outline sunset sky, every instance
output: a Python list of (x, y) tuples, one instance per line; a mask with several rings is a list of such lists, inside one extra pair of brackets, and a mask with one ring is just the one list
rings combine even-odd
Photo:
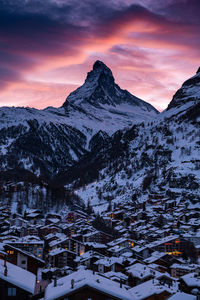
[(39, 108), (50, 106), (61, 106), (68, 94), (79, 86), (83, 84), (87, 73), (92, 67), (95, 60), (101, 60), (112, 70), (116, 80), (120, 87), (128, 90), (136, 96), (150, 103), (160, 110), (164, 110), (175, 92), (186, 79), (194, 75), (200, 65), (200, 0), (194, 0), (58, 0), (0, 0), (0, 106), (29, 106)]

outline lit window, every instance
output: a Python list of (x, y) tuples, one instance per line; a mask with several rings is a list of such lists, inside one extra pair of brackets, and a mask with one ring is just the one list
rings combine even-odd
[(8, 296), (16, 296), (16, 288), (9, 287), (8, 290)]

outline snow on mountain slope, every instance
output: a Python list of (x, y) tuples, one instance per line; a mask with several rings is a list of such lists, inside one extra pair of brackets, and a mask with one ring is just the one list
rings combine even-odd
[[(0, 107), (0, 171), (4, 171), (17, 168), (29, 170), (37, 175), (50, 176), (54, 175), (59, 171), (73, 164), (81, 158), (89, 150), (91, 138), (100, 131), (105, 133), (111, 136), (115, 132), (120, 129), (130, 127), (135, 123), (141, 122), (155, 117), (159, 113), (151, 105), (137, 98), (126, 91), (120, 89), (115, 83), (111, 70), (101, 62), (97, 61), (93, 66), (93, 70), (89, 72), (85, 82), (82, 87), (71, 93), (62, 107), (58, 108), (49, 107), (43, 110), (38, 110), (33, 108), (13, 107)], [(95, 142), (98, 143), (97, 137)]]
[[(71, 168), (58, 179), (65, 178), (68, 187), (72, 186), (76, 189), (76, 193), (86, 202), (90, 201), (95, 210), (105, 210), (109, 202), (144, 201), (147, 199), (149, 191), (164, 191), (169, 197), (181, 201), (184, 197), (190, 204), (195, 205), (200, 202), (200, 116), (200, 86), (197, 82), (200, 76), (200, 72), (191, 79), (187, 81), (190, 85), (184, 85), (184, 90), (183, 101), (174, 97), (167, 110), (160, 114), (152, 121), (147, 123), (134, 125), (131, 129), (117, 132), (103, 149), (99, 148), (95, 149), (77, 164)], [(94, 173), (94, 166), (98, 170)]]
[(84, 84), (79, 88), (70, 94), (63, 105), (67, 114), (72, 119), (72, 123), (77, 129), (77, 111), (80, 116), (80, 122), (84, 122), (86, 119), (86, 123), (82, 126), (82, 131), (86, 128), (92, 128), (92, 135), (100, 130), (106, 132), (110, 135), (116, 131), (123, 128), (128, 127), (136, 123), (145, 121), (154, 118), (159, 112), (150, 104), (132, 95), (127, 91), (122, 89), (116, 84), (111, 70), (101, 61), (96, 61), (93, 66), (93, 70), (89, 72)]
[(167, 110), (169, 110), (172, 108), (179, 108), (185, 104), (189, 105), (193, 105), (198, 102), (199, 102), (200, 96), (200, 68), (199, 68), (194, 76), (184, 82), (182, 86), (174, 95), (172, 100), (168, 106)]
[[(155, 116), (158, 112), (153, 106), (138, 98), (132, 95), (127, 91), (120, 88), (115, 82), (113, 75), (111, 71), (104, 63), (100, 61), (96, 61), (93, 66), (93, 70), (89, 72), (86, 79), (84, 84), (79, 88), (70, 94), (66, 100), (63, 106), (67, 107), (71, 104), (78, 105), (84, 107), (85, 103), (92, 105), (92, 106), (105, 109), (104, 105), (108, 105), (111, 106), (111, 109), (117, 105), (124, 104), (128, 104), (132, 106), (136, 106), (140, 112), (144, 111), (149, 112), (151, 116)], [(134, 110), (130, 111), (134, 118)]]
[[(119, 203), (132, 201), (132, 199), (143, 202), (147, 199), (149, 190), (164, 191), (169, 195), (180, 193), (180, 197), (174, 196), (178, 199), (185, 197), (193, 201), (199, 201), (200, 183), (200, 136), (199, 125), (186, 122), (178, 123), (173, 119), (166, 121), (164, 127), (162, 122), (158, 123), (150, 124), (144, 128), (137, 124), (137, 137), (130, 140), (123, 134), (118, 143), (118, 147), (123, 147), (123, 143), (127, 147), (127, 151), (122, 155), (113, 158), (111, 154), (116, 148), (114, 144), (110, 147), (105, 148), (104, 152), (101, 157), (103, 164), (99, 162), (100, 158), (90, 158), (93, 162), (91, 168), (96, 164), (99, 168), (98, 176), (87, 182), (87, 178), (91, 177), (90, 163), (88, 163), (84, 170), (86, 175), (85, 180), (85, 184), (83, 184), (84, 173), (79, 173), (79, 177), (73, 183), (77, 193), (86, 203), (90, 201), (96, 211), (103, 210), (107, 208), (109, 201), (117, 202)], [(79, 183), (79, 178), (83, 179), (80, 188)], [(71, 178), (70, 169), (67, 177)]]

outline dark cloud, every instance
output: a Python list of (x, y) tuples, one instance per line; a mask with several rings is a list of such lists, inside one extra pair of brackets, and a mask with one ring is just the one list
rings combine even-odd
[(4, 67), (1, 66), (0, 69), (0, 87), (1, 89), (5, 87), (8, 83), (12, 81), (17, 82), (21, 80), (20, 75), (20, 74), (11, 67), (12, 68)]
[(200, 24), (199, 11), (200, 13), (200, 1), (198, 0), (164, 0), (166, 1), (160, 0), (133, 0), (133, 1), (145, 6), (146, 7), (150, 10), (157, 14), (159, 14), (166, 17), (170, 20), (186, 24)]
[[(21, 0), (11, 1), (0, 1), (0, 34), (1, 38), (0, 55), (0, 63), (3, 64), (3, 71), (1, 72), (2, 80), (5, 75), (5, 82), (8, 82), (12, 67), (14, 76), (10, 76), (10, 81), (16, 80), (17, 75), (20, 79), (23, 71), (38, 64), (47, 57), (59, 56), (60, 55), (70, 56), (80, 52), (82, 47), (91, 39), (112, 34), (114, 27), (108, 25), (117, 22), (123, 15), (124, 7), (121, 11), (118, 5), (111, 5), (106, 1), (95, 2), (90, 0), (84, 1), (45, 1), (41, 0), (27, 1), (19, 1)], [(128, 16), (129, 10), (134, 11), (136, 15), (143, 9), (137, 5), (128, 9), (125, 13)]]
[(165, 13), (169, 18), (184, 24), (188, 23), (189, 24), (195, 24), (200, 25), (200, 16), (199, 18), (200, 10), (200, 1), (198, 0), (177, 0), (175, 1), (176, 0), (172, 1), (166, 6)]
[[(84, 28), (78, 25), (73, 24), (66, 18), (63, 22), (62, 18), (54, 18), (55, 9), (59, 10), (56, 4), (52, 6), (47, 5), (46, 10), (42, 10), (44, 4), (37, 9), (37, 4), (43, 3), (37, 0), (34, 6), (23, 6), (22, 1), (18, 1), (13, 5), (14, 1), (7, 5), (0, 5), (0, 34), (1, 38), (0, 51), (0, 65), (4, 67), (1, 73), (1, 79), (6, 83), (15, 80), (17, 76), (20, 78), (23, 70), (31, 67), (40, 63), (44, 57), (58, 56), (64, 53), (66, 56), (74, 54), (79, 51), (78, 45), (80, 46), (82, 40), (80, 36), (84, 34)], [(70, 12), (65, 5), (65, 13)], [(51, 12), (50, 8), (53, 9), (52, 15)], [(13, 77), (11, 73), (15, 74)], [(14, 71), (10, 71), (12, 68)]]
[[(70, 57), (80, 53), (88, 44), (90, 45), (95, 39), (99, 39), (99, 43), (108, 37), (112, 37), (118, 34), (123, 26), (130, 23), (130, 41), (137, 42), (142, 45), (143, 41), (150, 42), (184, 46), (188, 44), (192, 47), (199, 47), (199, 38), (198, 27), (187, 27), (185, 23), (198, 25), (199, 18), (197, 18), (199, 12), (200, 4), (199, 0), (156, 0), (126, 0), (122, 1), (118, 0), (113, 0), (109, 1), (105, 0), (98, 1), (92, 0), (70, 0), (66, 1), (62, 0), (0, 0), (0, 34), (1, 38), (0, 51), (0, 67), (1, 86), (5, 86), (7, 83), (19, 80), (23, 80), (23, 72), (41, 64), (46, 59), (52, 60), (56, 57), (63, 56)], [(115, 45), (109, 52), (132, 57), (132, 63), (137, 64), (142, 60), (148, 68), (148, 57), (142, 55), (141, 50), (135, 51)], [(145, 21), (147, 27), (153, 25), (157, 28), (152, 32), (138, 32), (134, 27), (134, 23), (138, 22)]]

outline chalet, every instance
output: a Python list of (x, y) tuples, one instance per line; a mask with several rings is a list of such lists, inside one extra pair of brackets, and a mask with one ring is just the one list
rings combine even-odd
[(105, 273), (101, 276), (103, 276), (119, 283), (127, 284), (128, 278), (128, 276), (123, 273), (119, 272), (110, 271)]
[(159, 274), (160, 273), (156, 271), (143, 264), (139, 263), (137, 263), (133, 265), (126, 268), (126, 272), (128, 275), (128, 282), (131, 287), (135, 286), (149, 280), (154, 278), (155, 276)]
[(179, 286), (180, 290), (186, 293), (192, 293), (194, 289), (198, 293), (200, 293), (200, 273), (193, 273), (195, 272), (184, 275), (180, 279), (180, 284)]
[(170, 270), (171, 268), (171, 275), (174, 277), (179, 278), (186, 274), (193, 272), (200, 272), (200, 265), (191, 264), (189, 265), (178, 263), (180, 264), (176, 263), (172, 265), (171, 264)]
[(74, 262), (73, 262), (76, 256), (77, 255), (73, 252), (68, 250), (66, 250), (62, 248), (56, 248), (48, 253), (48, 262), (50, 263), (51, 267), (55, 268), (62, 268), (65, 266), (69, 266), (74, 267)]
[(30, 226), (29, 226), (24, 230), (24, 234), (20, 236), (28, 236), (26, 235), (31, 236), (38, 236), (38, 230), (36, 226), (34, 225)]
[(40, 240), (40, 238), (35, 236), (24, 236), (26, 237), (19, 238), (14, 241), (9, 241), (6, 243), (22, 250), (29, 252), (42, 259), (43, 257), (43, 255), (44, 241)]
[(114, 246), (108, 249), (108, 254), (110, 257), (113, 256), (120, 257), (125, 253), (130, 253), (130, 256), (134, 255), (133, 254), (133, 250), (131, 248), (127, 247), (120, 247), (117, 245), (115, 246)]
[(94, 269), (94, 263), (100, 259), (102, 259), (104, 256), (94, 251), (91, 250), (86, 252), (81, 256), (77, 256), (74, 261), (77, 265), (78, 266), (83, 265), (90, 269)]
[(49, 249), (50, 251), (57, 248), (65, 248), (63, 249), (71, 251), (78, 255), (82, 255), (85, 251), (85, 245), (81, 242), (72, 238), (64, 237), (64, 236), (61, 238), (56, 240), (49, 243)]
[(25, 226), (25, 228), (28, 224), (28, 221), (24, 219), (21, 217), (16, 216), (16, 217), (12, 219), (10, 223), (12, 227), (13, 226), (18, 226), (16, 227), (20, 226), (19, 227)]
[[(149, 265), (150, 264), (156, 264), (163, 267), (169, 272), (170, 272), (170, 268), (173, 264), (177, 264), (181, 262), (175, 257), (165, 253), (161, 252), (158, 252), (156, 251), (152, 253), (151, 256), (145, 259), (144, 262)], [(171, 275), (175, 277), (172, 273)]]
[(29, 252), (22, 250), (11, 245), (5, 244), (4, 248), (6, 253), (7, 253), (7, 260), (13, 264), (18, 266), (28, 271), (33, 273), (33, 274), (37, 275), (38, 269), (44, 267), (45, 263), (46, 262), (41, 259), (40, 259)]
[(107, 256), (108, 254), (107, 245), (106, 245), (102, 243), (90, 242), (84, 243), (85, 245), (85, 251), (92, 250), (97, 252), (103, 255)]
[(28, 220), (30, 222), (31, 220), (31, 222), (35, 220), (40, 219), (42, 216), (42, 214), (40, 210), (38, 209), (26, 209), (24, 213), (24, 218)]
[(169, 288), (171, 287), (161, 285), (158, 280), (152, 279), (151, 279), (130, 289), (128, 292), (131, 294), (133, 298), (131, 299), (140, 300), (161, 300), (168, 299), (171, 294), (173, 293), (173, 289)]
[(171, 235), (173, 236), (168, 236), (155, 241), (150, 244), (146, 245), (150, 248), (155, 251), (164, 252), (170, 255), (179, 256), (180, 256), (187, 247), (187, 243), (185, 240), (181, 239), (177, 236), (175, 236)]
[(45, 292), (44, 300), (59, 300), (63, 299), (75, 300), (73, 299), (80, 300), (89, 300), (87, 299), (103, 300), (107, 299), (114, 300), (131, 300), (133, 299), (129, 292), (124, 288), (122, 284), (120, 284), (102, 276), (95, 274), (88, 270), (80, 270), (65, 277), (59, 279), (48, 285)]
[(42, 214), (39, 212), (35, 212), (33, 213), (34, 212), (26, 214), (26, 220), (30, 222), (28, 223), (35, 224), (36, 224), (36, 221), (42, 218)]
[(149, 247), (143, 246), (136, 246), (132, 249), (134, 254), (136, 258), (141, 259), (147, 259), (145, 258), (149, 257), (150, 253), (151, 253), (151, 249), (147, 248)]
[(94, 231), (88, 233), (84, 235), (83, 236), (83, 240), (84, 244), (86, 242), (93, 242), (105, 244), (110, 242), (113, 238), (112, 235), (109, 234), (101, 231), (96, 231), (98, 230)]
[(83, 240), (84, 244), (86, 242), (97, 242), (99, 241), (98, 232), (99, 231), (93, 231), (91, 232), (90, 232), (86, 234), (83, 235)]
[(119, 272), (123, 271), (124, 268), (123, 263), (123, 258), (113, 257), (110, 258), (106, 257), (101, 259), (100, 259), (94, 263), (94, 266), (96, 266), (95, 270), (101, 273), (109, 272), (110, 271)]
[(131, 248), (135, 247), (136, 243), (134, 240), (129, 239), (122, 237), (117, 239), (116, 239), (111, 242), (110, 241), (107, 245), (110, 247), (117, 246), (120, 248), (122, 248), (126, 247)]
[(4, 300), (10, 299), (17, 300), (26, 300), (30, 299), (30, 296), (34, 294), (34, 292), (36, 281), (36, 276), (33, 274), (27, 271), (4, 260), (0, 260), (0, 285), (1, 299)]
[(59, 228), (55, 226), (41, 226), (38, 231), (40, 236), (44, 237), (49, 234), (51, 233), (54, 234), (59, 232)]

